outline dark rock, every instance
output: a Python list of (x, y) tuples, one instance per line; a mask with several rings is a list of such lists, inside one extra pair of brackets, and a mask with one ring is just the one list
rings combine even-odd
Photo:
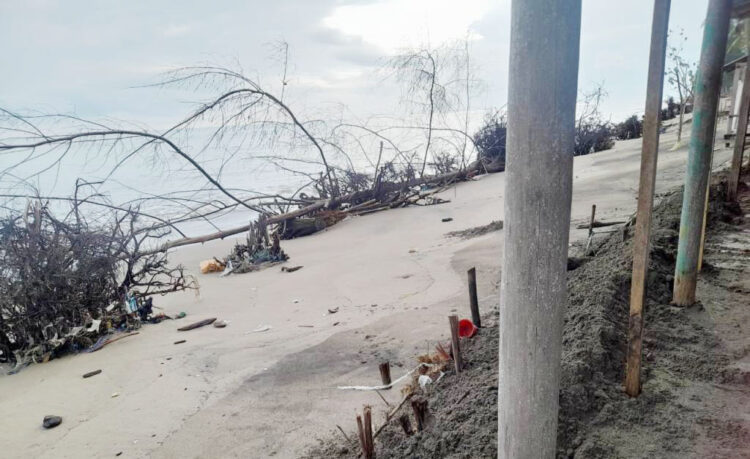
[(43, 422), (43, 427), (47, 429), (53, 428), (61, 424), (62, 421), (62, 417), (53, 415), (49, 415), (44, 417)]

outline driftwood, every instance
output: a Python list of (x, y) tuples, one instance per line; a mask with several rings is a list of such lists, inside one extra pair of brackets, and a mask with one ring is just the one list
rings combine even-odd
[(577, 229), (581, 229), (598, 228), (612, 226), (627, 223), (624, 221), (617, 221), (605, 222), (595, 221), (592, 223), (588, 223), (580, 224), (576, 226)]
[(212, 318), (206, 319), (184, 326), (177, 329), (179, 331), (187, 331), (202, 327), (210, 324), (217, 320), (217, 318)]

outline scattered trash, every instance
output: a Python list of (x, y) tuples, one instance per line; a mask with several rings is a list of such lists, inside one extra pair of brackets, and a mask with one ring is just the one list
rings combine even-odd
[(214, 318), (205, 319), (188, 325), (183, 327), (178, 328), (178, 331), (187, 331), (205, 326), (211, 324), (218, 319), (214, 317)]
[(114, 338), (108, 338), (105, 336), (100, 337), (98, 341), (87, 350), (87, 352), (95, 352), (99, 350), (105, 346), (121, 339), (131, 336), (137, 335), (140, 332), (134, 332), (130, 333), (123, 334)]
[(176, 341), (172, 344), (178, 345), (176, 344), (181, 344), (186, 342), (186, 340), (179, 340), (177, 341)]
[(206, 260), (200, 262), (200, 270), (202, 274), (206, 274), (214, 272), (219, 272), (224, 271), (226, 265), (214, 259)]
[(340, 322), (335, 322), (334, 321), (333, 326), (336, 326), (340, 324)]
[(220, 277), (225, 277), (232, 273), (235, 269), (233, 264), (231, 260), (228, 260), (227, 263), (225, 270), (220, 274)]
[(418, 383), (421, 389), (422, 388), (423, 389), (428, 385), (433, 383), (433, 381), (431, 377), (426, 375), (420, 375), (418, 379)]
[(87, 332), (98, 332), (102, 321), (98, 319), (94, 320), (93, 319), (91, 325), (87, 328), (86, 329)]
[(339, 311), (339, 307), (335, 307), (337, 308), (329, 309), (328, 308), (328, 312), (331, 314), (334, 314), (338, 312)]
[(300, 300), (296, 299), (293, 299), (292, 303), (293, 302), (295, 304), (299, 303)]
[(229, 323), (225, 320), (218, 320), (212, 323), (215, 328), (225, 328), (228, 324)]
[(393, 380), (390, 384), (377, 386), (338, 386), (337, 389), (342, 390), (360, 390), (364, 391), (381, 390), (385, 390), (390, 388), (394, 386), (409, 377), (415, 372), (424, 367), (428, 368), (438, 366), (435, 364), (431, 364), (422, 362), (414, 368), (403, 375), (394, 381)]
[(47, 429), (53, 428), (61, 424), (62, 420), (62, 417), (53, 415), (48, 415), (44, 417), (43, 422), (43, 427)]
[(453, 221), (453, 218), (449, 217), (445, 218), (444, 218), (440, 221), (444, 222), (448, 222)]
[(294, 272), (302, 268), (303, 268), (303, 266), (285, 267), (285, 266), (281, 268), (282, 273), (283, 272), (285, 272), (289, 273)]
[(111, 394), (111, 398), (115, 398), (119, 396), (119, 393), (117, 392), (115, 392)]
[(314, 325), (298, 325), (298, 327), (307, 328), (314, 328)]
[(410, 253), (415, 253), (418, 251), (415, 249), (411, 249), (407, 252)]
[(179, 312), (175, 317), (175, 319), (181, 319), (187, 316), (185, 312)]
[(471, 320), (467, 319), (461, 319), (459, 322), (459, 336), (463, 338), (470, 338), (474, 336), (478, 330)]
[(259, 326), (254, 329), (246, 333), (251, 333), (264, 332), (270, 330), (272, 327), (269, 325), (259, 325)]
[(85, 378), (89, 378), (96, 375), (100, 374), (102, 371), (103, 370), (99, 369), (84, 374), (82, 377)]

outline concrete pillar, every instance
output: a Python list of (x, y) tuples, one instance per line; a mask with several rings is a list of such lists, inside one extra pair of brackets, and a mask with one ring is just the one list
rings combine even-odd
[(499, 412), (498, 451), (501, 458), (526, 459), (555, 458), (563, 317), (567, 300), (566, 271), (570, 220), (574, 131), (580, 39), (581, 0), (513, 0), (511, 10), (511, 36), (509, 73), (507, 161), (506, 167), (504, 253), (500, 315)]
[(694, 92), (694, 104), (688, 161), (681, 216), (678, 250), (676, 265), (673, 302), (678, 305), (687, 306), (694, 304), (702, 228), (708, 182), (710, 177), (714, 130), (720, 90), (723, 64), (726, 48), (730, 13), (732, 4), (731, 0), (709, 0), (708, 10), (704, 26), (704, 33), (700, 59), (697, 71)]

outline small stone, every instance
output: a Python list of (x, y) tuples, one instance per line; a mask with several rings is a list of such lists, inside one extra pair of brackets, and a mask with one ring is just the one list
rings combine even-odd
[(47, 429), (53, 428), (61, 424), (62, 421), (62, 417), (53, 415), (49, 415), (44, 417), (43, 422), (43, 427)]

